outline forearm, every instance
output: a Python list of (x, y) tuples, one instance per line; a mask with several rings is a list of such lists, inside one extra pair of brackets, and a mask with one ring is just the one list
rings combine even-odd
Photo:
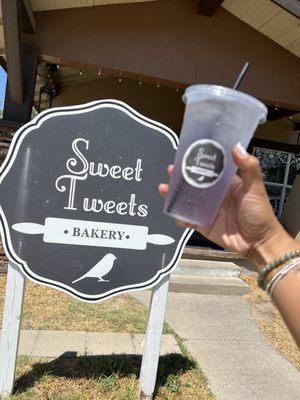
[(291, 332), (295, 340), (300, 348), (300, 263), (299, 266), (287, 273), (285, 277), (279, 281), (274, 289), (273, 296), (273, 302), (277, 307), (281, 314), (287, 326)]

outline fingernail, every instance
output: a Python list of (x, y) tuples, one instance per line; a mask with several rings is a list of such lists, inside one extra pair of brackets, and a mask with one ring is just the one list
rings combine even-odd
[(238, 142), (235, 147), (236, 147), (236, 148), (242, 157), (245, 157), (249, 155), (249, 154), (241, 143), (242, 142)]
[(167, 185), (168, 184), (160, 183), (158, 186), (159, 190), (163, 190), (166, 189)]

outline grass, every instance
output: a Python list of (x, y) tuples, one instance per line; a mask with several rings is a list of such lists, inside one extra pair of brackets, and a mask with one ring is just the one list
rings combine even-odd
[[(77, 330), (107, 332), (119, 332), (144, 333), (146, 329), (148, 313), (147, 315), (147, 309), (128, 295), (122, 295), (98, 304), (90, 304), (78, 301), (68, 295), (56, 290), (27, 281), (26, 286), (22, 322), (22, 329), (53, 330)], [(2, 321), (5, 286), (6, 277), (0, 276), (0, 317)], [(166, 325), (164, 332), (169, 333)]]
[[(81, 357), (70, 359), (57, 359), (53, 361), (49, 361), (20, 357), (18, 364), (15, 389), (15, 394), (10, 398), (14, 400), (88, 400), (92, 399), (111, 400), (139, 400), (138, 385), (138, 377), (141, 359), (137, 357), (130, 359), (120, 356), (100, 356), (98, 357)], [(161, 357), (160, 361), (157, 380), (156, 400), (213, 400), (213, 396), (206, 390), (206, 383), (194, 362), (179, 354), (172, 354)]]
[(270, 344), (271, 344), (279, 351), (300, 371), (300, 352), (294, 340), (282, 319), (280, 314), (271, 301), (268, 295), (257, 286), (256, 279), (254, 276), (242, 276), (241, 278), (249, 284), (251, 288), (251, 292), (244, 297), (253, 303), (254, 316), (257, 324), (260, 329)]
[[(18, 360), (14, 395), (11, 400), (113, 400), (139, 400), (138, 385), (141, 357), (128, 358), (124, 355), (109, 356), (48, 359), (37, 359), (21, 356)], [(89, 331), (143, 333), (146, 329), (148, 313), (146, 308), (133, 299), (128, 295), (119, 296), (105, 302), (96, 304), (91, 304), (80, 302), (59, 291), (38, 285), (28, 281), (25, 292), (22, 325), (22, 329), (82, 330)], [(160, 357), (159, 367), (157, 379), (156, 400), (214, 400), (206, 380), (196, 363), (189, 355), (182, 340), (166, 323), (163, 333), (170, 333), (175, 337), (182, 354), (171, 354)], [(2, 318), (4, 294), (5, 290), (5, 277), (0, 277), (0, 318)]]

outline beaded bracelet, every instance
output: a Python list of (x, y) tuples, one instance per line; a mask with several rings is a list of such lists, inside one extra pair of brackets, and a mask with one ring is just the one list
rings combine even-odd
[(274, 269), (288, 261), (297, 257), (300, 256), (300, 249), (297, 249), (286, 254), (281, 257), (276, 259), (267, 265), (259, 271), (258, 280), (258, 285), (261, 289), (265, 290), (265, 279), (268, 273)]
[(272, 298), (272, 294), (277, 283), (291, 270), (296, 267), (300, 265), (300, 258), (296, 258), (286, 264), (285, 265), (283, 268), (276, 272), (276, 273), (267, 284), (266, 287), (266, 291)]

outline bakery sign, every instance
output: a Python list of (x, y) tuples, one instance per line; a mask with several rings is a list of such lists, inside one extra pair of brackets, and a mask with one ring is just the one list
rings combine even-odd
[(156, 190), (160, 182), (167, 181), (166, 166), (173, 161), (177, 145), (177, 137), (170, 129), (141, 115), (124, 103), (114, 100), (106, 100), (75, 106), (47, 110), (23, 127), (15, 134), (9, 152), (0, 172), (0, 207), (4, 248), (10, 260), (19, 266), (28, 278), (34, 281), (59, 288), (85, 301), (98, 301), (119, 293), (153, 286), (164, 276), (173, 270), (191, 231), (179, 228), (171, 218), (163, 213), (163, 200)]

